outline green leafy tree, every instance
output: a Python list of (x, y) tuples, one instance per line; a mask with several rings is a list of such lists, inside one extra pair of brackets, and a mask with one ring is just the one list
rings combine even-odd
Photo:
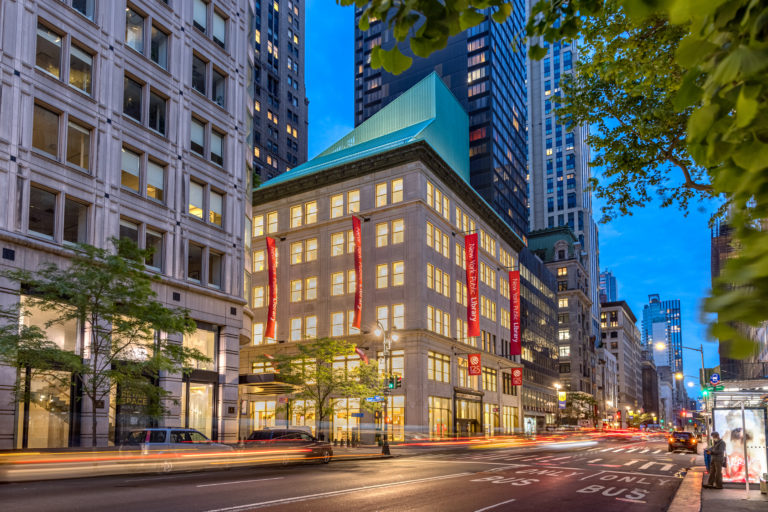
[[(0, 310), (0, 359), (2, 363), (17, 368), (19, 374), (28, 371), (68, 386), (72, 375), (81, 380), (83, 397), (90, 400), (94, 412), (98, 404), (109, 396), (111, 387), (116, 385), (146, 397), (148, 415), (158, 416), (165, 412), (161, 402), (170, 394), (154, 382), (162, 372), (173, 373), (189, 370), (196, 362), (211, 361), (199, 351), (168, 341), (166, 335), (193, 333), (197, 326), (184, 310), (169, 309), (157, 300), (152, 286), (160, 277), (146, 272), (144, 263), (151, 255), (151, 251), (141, 250), (129, 239), (113, 240), (114, 250), (78, 244), (67, 268), (48, 263), (35, 272), (15, 270), (3, 272), (2, 276), (17, 282), (30, 291), (24, 304)], [(31, 308), (48, 312), (51, 316), (45, 328), (75, 321), (86, 328), (82, 355), (62, 349), (47, 338), (43, 328), (18, 324), (18, 315), (28, 315)], [(19, 377), (16, 394), (17, 398), (26, 398), (28, 385)], [(97, 416), (93, 413), (91, 425), (92, 446), (96, 446)]]
[[(513, 3), (502, 0), (447, 0), (443, 1), (427, 0), (336, 0), (337, 4), (344, 6), (353, 5), (357, 8), (365, 8), (358, 22), (360, 30), (367, 31), (372, 23), (380, 22), (385, 24), (397, 43), (403, 42), (407, 40), (411, 51), (418, 57), (427, 57), (434, 52), (445, 48), (450, 37), (479, 24), (487, 18), (483, 10), (492, 9), (491, 19), (500, 23), (504, 22), (512, 12)], [(400, 74), (411, 66), (413, 58), (402, 54), (397, 44), (387, 49), (382, 48), (380, 43), (371, 50), (371, 66), (375, 69), (382, 67), (389, 73)]]
[[(745, 336), (742, 325), (757, 326), (768, 319), (764, 305), (768, 300), (768, 152), (768, 25), (768, 6), (755, 0), (672, 0), (668, 2), (653, 0), (618, 0), (618, 4), (625, 10), (628, 21), (635, 29), (642, 28), (651, 19), (664, 18), (671, 25), (684, 31), (675, 49), (673, 63), (682, 73), (678, 86), (672, 91), (674, 107), (678, 113), (688, 113), (685, 129), (685, 147), (693, 162), (706, 171), (706, 182), (711, 188), (710, 192), (727, 206), (729, 224), (732, 228), (738, 255), (727, 262), (705, 303), (705, 311), (718, 313), (710, 331), (730, 350), (730, 357), (742, 357), (754, 352), (754, 341)], [(572, 0), (536, 3), (528, 25), (528, 34), (537, 38), (531, 49), (532, 56), (541, 57), (543, 50), (539, 37), (548, 42), (571, 40), (584, 35), (592, 17), (601, 17), (610, 11), (612, 0)]]
[(342, 360), (355, 354), (355, 345), (342, 340), (330, 338), (321, 338), (310, 342), (297, 344), (297, 352), (280, 354), (273, 356), (262, 356), (260, 360), (271, 364), (279, 375), (280, 381), (293, 385), (295, 389), (293, 395), (295, 399), (310, 401), (314, 404), (317, 433), (322, 432), (334, 411), (334, 400), (339, 397), (360, 399), (362, 407), (372, 410), (378, 405), (366, 403), (363, 399), (380, 393), (382, 389), (377, 367), (375, 362), (356, 361), (355, 364), (344, 364)]
[(596, 429), (597, 423), (597, 416), (595, 412), (596, 399), (590, 394), (582, 392), (568, 392), (566, 403), (566, 407), (563, 412), (564, 416), (571, 419), (576, 422), (582, 419), (591, 420)]

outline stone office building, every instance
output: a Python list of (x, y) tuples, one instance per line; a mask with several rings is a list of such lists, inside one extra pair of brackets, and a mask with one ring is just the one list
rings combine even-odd
[[(199, 349), (215, 361), (198, 367), (187, 377), (161, 374), (160, 383), (179, 401), (159, 423), (193, 427), (218, 440), (236, 439), (238, 338), (241, 323), (246, 165), (248, 127), (246, 88), (251, 13), (247, 4), (214, 0), (99, 2), (44, 0), (33, 2), (0, 2), (0, 198), (5, 207), (0, 222), (1, 269), (35, 270), (42, 263), (65, 265), (72, 254), (71, 243), (81, 242), (107, 248), (109, 237), (125, 236), (156, 252), (146, 269), (162, 278), (154, 289), (167, 306), (187, 308), (198, 323), (197, 333), (176, 341)], [(4, 367), (0, 372), (0, 448), (56, 448), (82, 444), (90, 444), (90, 421), (94, 413), (89, 400), (79, 400), (77, 382), (65, 387), (38, 377), (26, 382), (32, 398), (15, 404), (11, 394), (16, 372)], [(136, 406), (141, 400), (127, 400), (119, 386), (114, 386), (112, 395), (98, 411), (98, 445), (113, 444), (128, 429), (155, 423)], [(82, 355), (85, 326), (75, 323), (47, 328), (48, 337), (63, 347)], [(4, 281), (0, 283), (0, 304), (11, 305), (24, 298), (17, 284)], [(25, 321), (45, 328), (46, 314), (35, 310)], [(50, 406), (39, 405), (44, 396)]]
[[(314, 159), (261, 185), (253, 194), (252, 301), (245, 322), (252, 322), (252, 344), (241, 349), (241, 432), (287, 422), (315, 427), (311, 414), (286, 416), (279, 405), (291, 398), (288, 390), (279, 388), (279, 378), (257, 356), (295, 350), (295, 344), (311, 338), (338, 337), (358, 345), (372, 360), (380, 357), (382, 339), (373, 334), (377, 321), (400, 336), (392, 351), (392, 372), (402, 378), (402, 386), (388, 398), (395, 441), (415, 432), (436, 437), (458, 434), (509, 433), (521, 430), (521, 404), (518, 387), (512, 386), (510, 368), (522, 366), (509, 356), (510, 325), (508, 268), (516, 264), (523, 242), (469, 184), (467, 115), (439, 78), (433, 73)], [(467, 337), (467, 294), (463, 236), (469, 231), (479, 234), (480, 337)], [(361, 419), (358, 399), (338, 399), (331, 423), (332, 438), (343, 438), (374, 421), (369, 412)], [(280, 256), (277, 268), (277, 330), (275, 339), (265, 338), (269, 292), (265, 237), (275, 238)], [(361, 333), (352, 326), (356, 278), (353, 265), (352, 216), (362, 217), (363, 304)], [(469, 353), (481, 353), (482, 375), (468, 376)], [(356, 364), (356, 355), (344, 364)]]
[[(643, 372), (640, 337), (640, 331), (636, 324), (637, 320), (629, 305), (624, 301), (602, 303), (601, 318), (602, 340), (617, 360), (618, 365), (619, 393), (619, 406), (624, 416), (628, 411), (636, 411), (643, 407)], [(626, 416), (623, 420), (626, 424)]]

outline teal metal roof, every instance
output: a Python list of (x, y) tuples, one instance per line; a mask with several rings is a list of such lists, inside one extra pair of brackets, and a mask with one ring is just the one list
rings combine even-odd
[(259, 190), (351, 162), (359, 160), (419, 141), (426, 141), (450, 167), (466, 182), (470, 183), (469, 160), (468, 117), (459, 103), (437, 74), (433, 72), (313, 159), (262, 184)]

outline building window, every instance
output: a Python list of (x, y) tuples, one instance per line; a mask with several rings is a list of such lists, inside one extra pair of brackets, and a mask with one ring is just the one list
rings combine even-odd
[(121, 156), (121, 185), (125, 188), (159, 202), (163, 202), (164, 198), (165, 178), (165, 166), (149, 159), (146, 155), (139, 154), (124, 147)]
[(192, 64), (192, 88), (221, 107), (225, 107), (227, 76), (209, 61), (193, 53)]
[(497, 392), (497, 370), (483, 367), (482, 371), (483, 389), (487, 391), (493, 392)]
[(344, 232), (331, 233), (331, 256), (335, 256), (344, 255), (346, 245), (346, 253), (354, 253), (354, 238), (352, 230)]
[[(124, 90), (123, 113), (127, 116), (142, 124), (147, 120), (147, 126), (162, 135), (166, 135), (166, 126), (167, 104), (167, 100), (155, 91), (133, 79), (126, 76), (124, 79)], [(148, 96), (147, 101), (144, 101), (145, 89)], [(146, 103), (146, 112), (145, 112), (142, 106)]]
[(344, 312), (336, 312), (331, 314), (331, 337), (344, 336)]
[(447, 383), (450, 382), (450, 356), (428, 351), (428, 379), (434, 381)]
[(383, 183), (376, 184), (375, 191), (375, 203), (376, 207), (381, 207), (386, 206), (387, 202), (387, 182)]
[(391, 181), (391, 203), (397, 203), (403, 201), (403, 179), (402, 178)]
[(226, 48), (226, 27), (227, 19), (218, 11), (212, 7), (211, 3), (200, 0), (194, 0), (193, 9), (193, 26), (211, 38), (217, 44), (222, 48)]
[(267, 231), (269, 234), (276, 233), (278, 229), (278, 213), (276, 211), (267, 213)]
[[(126, 22), (125, 39), (126, 45), (141, 54), (147, 56), (156, 64), (164, 69), (168, 69), (168, 31), (155, 24), (151, 18), (144, 16), (128, 5), (126, 9)], [(149, 51), (147, 55), (147, 48)]]
[(217, 252), (207, 247), (202, 246), (190, 241), (188, 244), (187, 265), (187, 276), (188, 280), (201, 284), (206, 283), (211, 287), (221, 289), (222, 285), (223, 267), (223, 254)]
[(347, 193), (347, 213), (350, 214), (356, 213), (360, 211), (360, 194), (359, 190), (354, 190)]
[(259, 308), (264, 307), (265, 303), (265, 286), (259, 286), (257, 287), (253, 287), (252, 294), (252, 308)]
[(566, 345), (564, 346), (559, 346), (558, 350), (558, 354), (560, 358), (563, 358), (570, 357), (570, 346)]
[(568, 298), (559, 298), (558, 301), (558, 307), (561, 308), (568, 308)]
[(376, 306), (376, 318), (377, 320), (385, 330), (389, 329), (389, 306)]
[(264, 344), (265, 340), (264, 335), (264, 323), (253, 323), (253, 330), (252, 341), (254, 345), (259, 345)]
[(204, 95), (206, 94), (206, 71), (207, 63), (197, 56), (193, 54), (192, 63), (192, 88), (198, 92)]
[(67, 79), (62, 74), (62, 60), (68, 57), (69, 63), (69, 78), (67, 82), (73, 87), (89, 95), (92, 93), (92, 77), (93, 57), (91, 52), (73, 43), (68, 36), (61, 36), (41, 23), (37, 24), (37, 32), (36, 67), (42, 70), (57, 79)]
[(188, 213), (193, 216), (203, 220), (207, 219), (208, 223), (222, 227), (223, 223), (224, 195), (212, 189), (210, 185), (206, 185), (190, 180), (189, 191)]
[[(193, 116), (190, 125), (190, 150), (203, 158), (207, 158), (216, 165), (223, 166), (224, 161), (223, 157), (223, 153), (225, 145), (225, 135), (205, 122), (198, 119)], [(206, 147), (206, 134), (208, 138), (209, 143)]]
[[(59, 114), (35, 102), (32, 126), (32, 147), (46, 153), (56, 160), (62, 160), (62, 156), (66, 163), (71, 165), (82, 171), (89, 172), (91, 167), (91, 129), (67, 114)], [(59, 127), (60, 123), (65, 123), (66, 128), (64, 132), (66, 139), (60, 150), (59, 137), (60, 131)], [(59, 154), (63, 150), (64, 155)]]
[(567, 276), (567, 267), (559, 267), (557, 270), (557, 276)]
[(30, 188), (29, 217), (28, 227), (29, 231), (37, 235), (53, 240), (55, 235), (56, 197), (55, 193), (39, 188), (32, 186)]
[(253, 272), (259, 272), (265, 270), (265, 251), (261, 250), (262, 251), (254, 251), (253, 256)]
[(389, 223), (385, 222), (376, 225), (376, 247), (383, 247), (388, 244), (389, 234)]
[(569, 329), (559, 329), (558, 332), (558, 340), (562, 341), (566, 341), (570, 339), (570, 333)]
[(190, 150), (204, 157), (205, 135), (205, 125), (194, 118), (191, 121), (191, 141)]
[(50, 155), (55, 158), (58, 158), (59, 137), (59, 124), (60, 118), (59, 114), (37, 104), (34, 105), (33, 130), (33, 136), (32, 143), (33, 147)]
[(305, 300), (315, 300), (317, 297), (317, 285), (318, 281), (317, 277), (311, 277), (305, 279)]
[(392, 263), (392, 286), (400, 286), (404, 285), (404, 261), (397, 261)]
[(331, 197), (331, 219), (339, 217), (343, 215), (343, 208), (344, 198), (343, 194), (339, 194)]
[(90, 144), (91, 130), (73, 121), (68, 121), (67, 140), (66, 161), (75, 166), (89, 172), (90, 150)]
[(381, 264), (376, 266), (376, 288), (379, 289), (388, 287), (388, 264)]
[(404, 304), (394, 304), (392, 308), (392, 321), (393, 329), (404, 330), (405, 328), (405, 317)]
[(336, 272), (331, 275), (331, 295), (333, 296), (344, 295), (344, 272)]
[(154, 25), (151, 27), (150, 55), (150, 59), (164, 69), (167, 69), (168, 65), (167, 59), (168, 55), (168, 34), (163, 30)]

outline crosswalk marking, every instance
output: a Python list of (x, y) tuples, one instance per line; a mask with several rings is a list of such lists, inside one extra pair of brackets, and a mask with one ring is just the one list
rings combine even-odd
[(652, 453), (655, 454), (661, 453), (662, 450), (656, 450)]
[(603, 460), (602, 458), (598, 458), (594, 459), (586, 462), (589, 464), (595, 463), (595, 462)]
[(621, 448), (613, 450), (613, 453), (618, 453), (624, 451), (624, 448)]
[(631, 453), (639, 449), (637, 448), (632, 448), (627, 450), (627, 453)]
[(646, 448), (646, 449), (641, 450), (639, 453), (646, 453), (650, 451), (650, 450)]

